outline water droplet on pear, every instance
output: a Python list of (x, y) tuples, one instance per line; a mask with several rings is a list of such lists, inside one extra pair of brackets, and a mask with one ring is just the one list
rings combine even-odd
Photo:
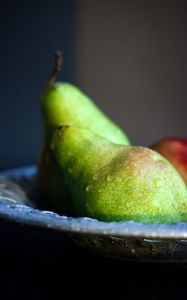
[(93, 180), (96, 181), (98, 178), (98, 174), (94, 174), (93, 176)]
[(107, 178), (108, 183), (109, 182), (113, 180), (113, 176), (112, 175), (108, 175)]
[(88, 185), (86, 188), (86, 192), (89, 192), (91, 189), (91, 185)]

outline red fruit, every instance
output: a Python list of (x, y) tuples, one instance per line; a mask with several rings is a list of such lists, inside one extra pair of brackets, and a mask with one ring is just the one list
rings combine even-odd
[(151, 148), (159, 153), (163, 156), (168, 160), (169, 160), (171, 164), (175, 167), (187, 185), (187, 138), (183, 137), (166, 137), (156, 142), (152, 145), (149, 147)]

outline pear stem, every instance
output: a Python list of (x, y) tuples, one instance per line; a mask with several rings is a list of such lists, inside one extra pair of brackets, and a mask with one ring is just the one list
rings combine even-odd
[(53, 84), (56, 80), (59, 72), (60, 72), (62, 66), (63, 60), (63, 55), (61, 51), (56, 51), (55, 55), (54, 56), (54, 68), (47, 82), (47, 89), (51, 88)]

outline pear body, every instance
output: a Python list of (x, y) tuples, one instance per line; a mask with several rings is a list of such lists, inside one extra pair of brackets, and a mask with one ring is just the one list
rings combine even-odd
[(109, 221), (132, 220), (145, 223), (168, 223), (182, 221), (186, 220), (187, 210), (187, 191), (184, 182), (175, 169), (168, 161), (155, 151), (144, 147), (137, 147), (118, 145), (112, 143), (104, 138), (100, 137), (85, 129), (68, 126), (64, 126), (63, 128), (56, 131), (52, 143), (52, 149), (56, 157), (59, 166), (63, 171), (71, 191), (73, 202), (77, 215), (90, 217), (105, 221)]
[(70, 83), (66, 83), (56, 82), (44, 95), (42, 101), (42, 110), (44, 123), (46, 127), (46, 132), (56, 129), (60, 125), (67, 124), (80, 127), (87, 128), (94, 133), (106, 138), (112, 142), (116, 144), (120, 144), (129, 145), (130, 143), (128, 138), (122, 130), (115, 124), (95, 105), (93, 101), (78, 88)]
[(129, 145), (129, 140), (125, 133), (115, 124), (94, 104), (92, 100), (83, 93), (80, 89), (69, 83), (56, 82), (51, 88), (46, 91), (42, 98), (41, 108), (44, 126), (44, 143), (38, 163), (38, 168), (37, 183), (41, 197), (41, 206), (44, 206), (49, 209), (55, 210), (61, 213), (72, 215), (74, 214), (72, 200), (70, 196), (70, 192), (64, 180), (64, 176), (56, 163), (54, 156), (50, 148), (51, 137), (55, 129), (62, 124), (68, 124), (87, 128), (91, 131), (110, 140), (114, 143), (119, 144)]
[(73, 216), (74, 212), (72, 201), (69, 189), (64, 179), (63, 173), (57, 164), (53, 153), (49, 147), (49, 142), (44, 143), (44, 144), (40, 154), (38, 164), (37, 183), (37, 187), (39, 191), (38, 205), (41, 209), (44, 208), (47, 210), (51, 210), (60, 213)]

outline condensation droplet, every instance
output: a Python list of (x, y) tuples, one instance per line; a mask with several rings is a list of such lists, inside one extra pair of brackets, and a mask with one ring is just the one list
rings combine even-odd
[(112, 175), (108, 175), (107, 178), (108, 183), (109, 182), (113, 180), (113, 176)]
[(89, 192), (91, 189), (91, 185), (88, 185), (86, 188), (86, 192)]
[(98, 178), (98, 174), (94, 174), (93, 176), (93, 180), (97, 180)]

